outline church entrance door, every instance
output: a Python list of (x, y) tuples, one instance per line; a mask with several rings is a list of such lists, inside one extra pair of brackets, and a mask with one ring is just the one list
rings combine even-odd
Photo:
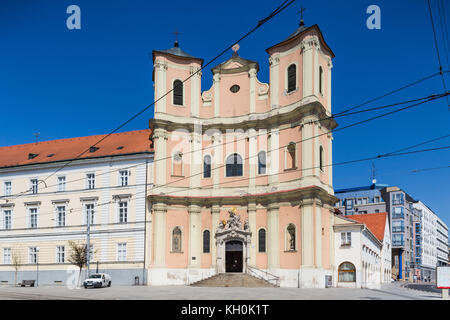
[(226, 272), (242, 272), (243, 270), (243, 245), (242, 241), (232, 240), (234, 241), (228, 241), (226, 244), (226, 254), (225, 256)]

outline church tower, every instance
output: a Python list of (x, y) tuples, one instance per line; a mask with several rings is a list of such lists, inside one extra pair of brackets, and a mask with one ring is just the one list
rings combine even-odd
[(155, 98), (155, 116), (150, 122), (155, 151), (154, 168), (154, 185), (148, 196), (149, 212), (151, 216), (151, 235), (148, 239), (149, 285), (189, 284), (218, 273), (229, 272), (242, 272), (255, 275), (267, 271), (276, 276), (279, 286), (325, 287), (325, 276), (333, 276), (333, 227), (335, 198), (333, 194), (331, 162), (332, 138), (330, 131), (338, 125), (331, 116), (331, 73), (333, 53), (326, 43), (317, 24), (307, 28), (301, 21), (299, 28), (284, 40), (266, 50), (269, 55), (270, 84), (258, 81), (259, 63), (238, 55), (239, 45), (234, 46), (232, 55), (227, 60), (211, 69), (213, 82), (209, 90), (201, 92), (201, 72), (195, 73), (202, 67), (203, 61), (182, 51), (177, 41), (172, 49), (153, 51)]

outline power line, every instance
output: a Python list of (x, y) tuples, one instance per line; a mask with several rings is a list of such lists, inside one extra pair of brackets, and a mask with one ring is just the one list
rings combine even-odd
[[(447, 92), (444, 75), (443, 76), (442, 65), (439, 51), (438, 44), (435, 30), (433, 17), (432, 15), (432, 11), (431, 7), (430, 0), (428, 0), (428, 4), (429, 10), (433, 33), (436, 50), (439, 64), (439, 68), (442, 80), (443, 85), (445, 92)], [(447, 101), (449, 111), (450, 109), (450, 103), (448, 97), (446, 99)]]
[(432, 170), (445, 169), (443, 168), (447, 169), (450, 168), (450, 165), (448, 165), (446, 166), (434, 167), (430, 168), (416, 169), (411, 171), (411, 173), (415, 173), (423, 171), (428, 171)]
[[(404, 107), (395, 110), (379, 115), (366, 119), (351, 124), (346, 126), (334, 129), (324, 133), (294, 142), (293, 143), (297, 144), (306, 141), (325, 135), (339, 131), (361, 124), (383, 117), (423, 104), (449, 95), (449, 93), (444, 94), (433, 95), (427, 100), (423, 101)], [(195, 174), (158, 186), (154, 188), (161, 188), (177, 182), (182, 181), (195, 176), (202, 174), (201, 172)], [(287, 147), (289, 145), (285, 145), (280, 147), (267, 151), (268, 152), (276, 151), (283, 148)], [(211, 169), (211, 171), (216, 170), (222, 168), (226, 166), (226, 164)], [(243, 159), (246, 160), (259, 156), (257, 154)]]
[[(443, 15), (444, 17), (445, 13), (446, 12), (442, 13), (444, 4), (440, 2), (442, 1), (437, 0), (438, 10), (439, 15), (440, 19), (441, 34), (444, 46), (444, 55), (446, 59), (447, 64), (447, 68), (450, 68), (448, 53), (450, 51), (450, 47), (448, 44), (448, 36), (447, 31), (445, 28), (444, 20)], [(441, 10), (441, 6), (442, 4), (442, 8)]]
[(428, 140), (424, 142), (407, 147), (394, 151), (385, 155), (388, 155), (396, 153), (407, 150), (426, 144), (449, 137), (450, 135), (450, 134), (449, 134), (429, 140)]
[[(184, 83), (190, 79), (202, 70), (207, 66), (216, 60), (226, 52), (230, 50), (234, 45), (240, 42), (246, 38), (260, 27), (278, 14), (292, 4), (295, 0), (290, 1), (286, 0), (266, 17), (263, 19), (258, 21), (258, 24), (238, 40), (234, 42), (206, 64), (193, 73), (188, 77), (181, 82)], [(139, 116), (147, 110), (156, 103), (162, 99), (174, 90), (173, 88), (140, 111), (124, 122), (112, 131), (103, 137), (94, 144), (89, 148), (84, 151), (77, 156), (66, 163), (61, 167), (47, 177), (43, 180), (44, 182), (49, 178), (67, 166), (72, 162), (77, 159), (90, 150), (90, 148), (94, 147), (103, 141)]]

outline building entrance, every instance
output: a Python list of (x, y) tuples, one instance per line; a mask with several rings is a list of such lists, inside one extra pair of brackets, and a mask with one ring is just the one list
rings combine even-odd
[(226, 272), (242, 272), (243, 270), (243, 245), (242, 241), (238, 241), (235, 240), (231, 241), (227, 241), (225, 251), (226, 255), (225, 256)]

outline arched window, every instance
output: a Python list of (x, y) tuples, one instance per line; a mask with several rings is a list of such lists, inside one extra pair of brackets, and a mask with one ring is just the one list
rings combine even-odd
[(258, 174), (266, 174), (266, 152), (264, 151), (260, 151), (258, 154)]
[(319, 151), (319, 162), (320, 170), (323, 171), (323, 148), (324, 147), (320, 146)]
[(243, 174), (243, 168), (242, 159), (240, 155), (236, 153), (235, 153), (227, 157), (226, 164), (226, 176), (229, 177), (238, 176), (242, 176)]
[(353, 264), (349, 262), (344, 262), (339, 266), (338, 271), (338, 281), (341, 282), (356, 282), (356, 270)]
[(266, 252), (266, 230), (264, 229), (260, 229), (258, 232), (258, 251), (261, 252)]
[(172, 175), (175, 176), (183, 176), (183, 168), (182, 153), (180, 152), (176, 152), (173, 156), (173, 171)]
[(209, 230), (205, 230), (203, 233), (203, 253), (210, 253), (210, 232)]
[(290, 142), (287, 146), (286, 151), (286, 169), (294, 169), (296, 166), (296, 145), (294, 142)]
[(297, 65), (293, 64), (289, 66), (287, 70), (287, 82), (288, 80), (287, 92), (290, 92), (295, 90), (296, 88), (296, 66)]
[(211, 176), (211, 156), (209, 155), (205, 155), (203, 165), (203, 177), (206, 178), (210, 178)]
[(323, 70), (321, 66), (319, 66), (319, 93), (322, 94), (323, 94)]
[(173, 104), (176, 105), (183, 105), (183, 85), (182, 81), (178, 80), (175, 80), (173, 83)]
[(296, 249), (296, 230), (295, 225), (291, 223), (291, 224), (288, 225), (286, 229), (286, 240), (287, 248), (285, 248), (289, 251), (295, 251)]
[(173, 230), (172, 235), (172, 252), (181, 252), (182, 250), (182, 233), (180, 228), (179, 227), (175, 227)]

